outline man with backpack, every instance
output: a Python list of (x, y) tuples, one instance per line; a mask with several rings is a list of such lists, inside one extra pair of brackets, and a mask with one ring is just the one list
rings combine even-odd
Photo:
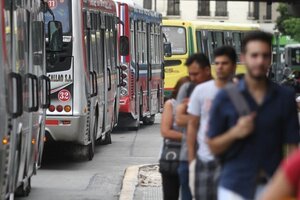
[[(278, 85), (272, 82), (267, 79), (267, 73), (271, 65), (272, 51), (272, 35), (268, 33), (260, 31), (255, 31), (247, 34), (242, 42), (242, 61), (246, 64), (247, 72), (244, 79), (240, 80), (237, 86), (230, 89), (220, 91), (213, 102), (210, 115), (208, 137), (207, 141), (212, 152), (219, 157), (222, 163), (222, 168), (219, 181), (218, 196), (218, 200), (239, 200), (258, 199), (264, 187), (279, 165), (283, 157), (284, 147), (288, 147), (286, 152), (289, 152), (296, 148), (299, 142), (299, 125), (295, 97), (295, 93), (290, 89)], [(238, 101), (233, 100), (232, 96), (240, 96)]]
[[(214, 59), (216, 79), (201, 84), (196, 87), (193, 92), (188, 105), (188, 112), (190, 116), (187, 133), (187, 138), (189, 161), (191, 164), (196, 161), (195, 190), (195, 200), (217, 200), (217, 182), (220, 168), (219, 164), (210, 151), (206, 141), (206, 135), (208, 128), (209, 113), (213, 99), (214, 99), (220, 89), (227, 85), (227, 83), (231, 81), (235, 73), (236, 67), (237, 56), (234, 48), (228, 46), (224, 46), (214, 50)], [(197, 144), (199, 148), (196, 148)], [(192, 170), (191, 166), (190, 170)]]
[(186, 112), (187, 104), (189, 98), (195, 86), (199, 84), (212, 79), (210, 62), (206, 55), (202, 54), (203, 53), (199, 53), (191, 56), (187, 59), (186, 64), (188, 68), (189, 75), (191, 82), (185, 84), (181, 87), (177, 96), (177, 100), (178, 104), (176, 111), (176, 124), (184, 129), (183, 133), (181, 149), (180, 156), (180, 162), (178, 172), (180, 180), (181, 190), (181, 200), (192, 200), (191, 188), (189, 186), (189, 169), (187, 148), (186, 137), (186, 128), (189, 117)]

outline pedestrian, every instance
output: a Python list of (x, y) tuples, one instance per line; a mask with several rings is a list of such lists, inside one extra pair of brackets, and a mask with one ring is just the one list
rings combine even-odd
[(181, 129), (177, 126), (175, 122), (175, 118), (176, 100), (179, 89), (183, 84), (190, 81), (189, 77), (182, 77), (177, 83), (172, 94), (171, 99), (167, 100), (165, 103), (161, 121), (161, 134), (164, 140), (163, 148), (160, 160), (160, 171), (162, 175), (162, 179), (163, 191), (164, 200), (179, 200), (179, 191), (180, 187), (179, 178), (177, 171), (179, 163), (179, 157), (180, 149), (181, 145), (182, 133)]
[(187, 138), (189, 161), (190, 164), (196, 161), (195, 192), (195, 200), (217, 200), (217, 186), (220, 169), (220, 165), (211, 152), (206, 141), (206, 136), (208, 129), (209, 114), (212, 102), (219, 90), (225, 86), (231, 81), (235, 73), (236, 69), (237, 55), (234, 48), (227, 46), (223, 46), (214, 50), (214, 60), (215, 66), (214, 68), (216, 76), (215, 80), (208, 81), (197, 86), (193, 92), (188, 105), (188, 111), (190, 118), (188, 123)]
[(203, 53), (199, 53), (191, 56), (187, 59), (186, 64), (188, 68), (189, 75), (191, 82), (184, 84), (180, 89), (177, 99), (178, 104), (176, 111), (176, 122), (179, 126), (183, 127), (183, 133), (181, 149), (180, 156), (180, 162), (178, 172), (180, 178), (181, 192), (181, 200), (191, 200), (192, 196), (191, 189), (193, 192), (193, 188), (189, 188), (189, 182), (194, 180), (189, 179), (189, 170), (188, 155), (186, 139), (186, 129), (189, 118), (187, 113), (187, 109), (188, 99), (193, 90), (196, 85), (212, 79), (211, 73), (211, 69), (209, 60), (206, 55), (202, 54)]
[[(262, 31), (255, 31), (246, 34), (242, 42), (242, 60), (245, 64), (247, 71), (245, 78), (239, 81), (238, 85), (234, 88), (239, 96), (240, 101), (236, 102), (232, 101), (231, 94), (225, 90), (220, 91), (214, 100), (211, 110), (208, 135), (208, 143), (212, 152), (221, 159), (222, 165), (218, 190), (218, 200), (233, 200), (258, 199), (266, 184), (279, 165), (283, 157), (283, 147), (287, 146), (287, 153), (298, 147), (299, 139), (299, 126), (295, 98), (295, 94), (291, 89), (280, 86), (267, 79), (267, 73), (271, 65), (272, 51), (272, 35)], [(237, 105), (239, 102), (242, 107), (247, 107), (243, 113)]]
[(300, 150), (298, 150), (291, 156), (285, 160), (270, 182), (265, 192), (262, 196), (261, 200), (286, 200), (291, 199), (289, 200), (296, 199), (291, 197), (297, 197), (297, 200), (300, 200)]

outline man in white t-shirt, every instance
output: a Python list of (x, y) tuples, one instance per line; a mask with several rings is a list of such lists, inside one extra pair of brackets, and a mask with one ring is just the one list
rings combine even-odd
[(188, 105), (188, 112), (191, 116), (188, 124), (187, 137), (189, 160), (190, 164), (196, 161), (195, 194), (195, 200), (217, 200), (217, 191), (218, 179), (220, 167), (217, 161), (211, 152), (206, 141), (206, 134), (208, 130), (209, 115), (212, 102), (219, 90), (225, 86), (230, 81), (231, 81), (235, 73), (237, 57), (235, 50), (231, 47), (225, 46), (219, 48), (214, 51), (214, 59), (216, 79), (199, 85), (194, 89)]

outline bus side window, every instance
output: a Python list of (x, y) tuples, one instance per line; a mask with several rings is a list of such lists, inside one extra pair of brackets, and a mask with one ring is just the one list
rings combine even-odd
[(240, 62), (241, 46), (241, 34), (238, 32), (233, 32), (233, 45), (236, 51), (238, 58), (238, 62)]
[(101, 27), (101, 16), (100, 14), (101, 13), (97, 14), (97, 24), (96, 37), (96, 41), (98, 60), (98, 65), (97, 70), (98, 74), (103, 74), (104, 70), (104, 54), (103, 33), (103, 29)]
[(213, 35), (213, 32), (211, 31), (206, 32), (208, 33), (208, 55), (211, 62), (213, 59), (213, 52), (215, 48), (215, 43)]
[(208, 37), (208, 31), (201, 31), (201, 38), (202, 38), (201, 42), (203, 52), (208, 58), (209, 56), (209, 41), (207, 35)]
[(97, 20), (96, 14), (92, 13), (91, 14), (91, 29), (90, 33), (91, 41), (91, 69), (89, 70), (94, 71), (95, 71), (98, 65), (98, 54), (97, 47), (96, 34)]
[(232, 35), (232, 33), (228, 31), (226, 32), (224, 32), (225, 38), (225, 44), (229, 46), (233, 46)]
[(155, 64), (155, 55), (156, 57), (155, 53), (156, 55), (155, 46), (155, 35), (154, 26), (156, 25), (152, 24), (151, 23), (150, 30), (151, 28), (150, 32), (150, 36), (151, 34), (150, 39), (150, 43), (151, 59), (151, 64)]
[(159, 45), (160, 47), (159, 40), (159, 30), (158, 25), (155, 25), (155, 40), (156, 46), (155, 51), (156, 49), (156, 62), (154, 63), (159, 64), (159, 52), (158, 54), (159, 50)]
[(138, 43), (137, 41), (138, 47), (138, 63), (141, 64), (143, 63), (143, 57), (142, 53), (143, 49), (141, 48), (143, 48), (142, 33), (142, 22), (140, 21), (138, 21)]
[(110, 48), (111, 58), (110, 56), (111, 62), (111, 67), (113, 70), (116, 69), (115, 56), (115, 50), (116, 50), (115, 46), (116, 44), (114, 40), (114, 29), (115, 25), (114, 23), (114, 19), (111, 15), (109, 18), (110, 26), (109, 25), (110, 30), (109, 31), (110, 35), (109, 33), (110, 43)]
[(134, 29), (134, 21), (135, 20), (131, 19), (130, 24), (130, 49), (131, 55), (131, 59), (135, 64), (135, 44)]
[(110, 57), (111, 59), (110, 52), (111, 52), (110, 49), (110, 26), (109, 17), (107, 16), (105, 16), (105, 23), (106, 21), (105, 26), (106, 24), (105, 29), (105, 51), (106, 55), (105, 58), (106, 64), (105, 66), (109, 68), (111, 67), (111, 61)]
[(224, 44), (224, 36), (223, 32), (217, 31), (218, 32), (214, 32), (213, 36), (214, 34), (215, 48), (222, 47)]
[(147, 25), (144, 21), (142, 24), (143, 24), (142, 28), (143, 28), (142, 32), (143, 38), (143, 50), (142, 48), (143, 54), (143, 63), (146, 64), (147, 62), (147, 48), (148, 50), (147, 43), (147, 37), (146, 33)]
[(196, 35), (197, 49), (198, 52), (203, 53), (204, 51), (202, 47), (202, 39), (201, 32), (200, 31), (196, 31)]

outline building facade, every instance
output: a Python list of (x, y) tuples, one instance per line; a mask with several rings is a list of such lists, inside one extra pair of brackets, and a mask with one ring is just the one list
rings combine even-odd
[(279, 14), (277, 10), (279, 3), (268, 4), (265, 2), (258, 2), (236, 1), (218, 1), (196, 0), (135, 0), (135, 2), (141, 5), (146, 8), (154, 10), (156, 9), (158, 12), (162, 13), (165, 19), (176, 19), (197, 20), (216, 21), (220, 21), (238, 23), (259, 23), (263, 29), (271, 32), (274, 31), (275, 22)]

